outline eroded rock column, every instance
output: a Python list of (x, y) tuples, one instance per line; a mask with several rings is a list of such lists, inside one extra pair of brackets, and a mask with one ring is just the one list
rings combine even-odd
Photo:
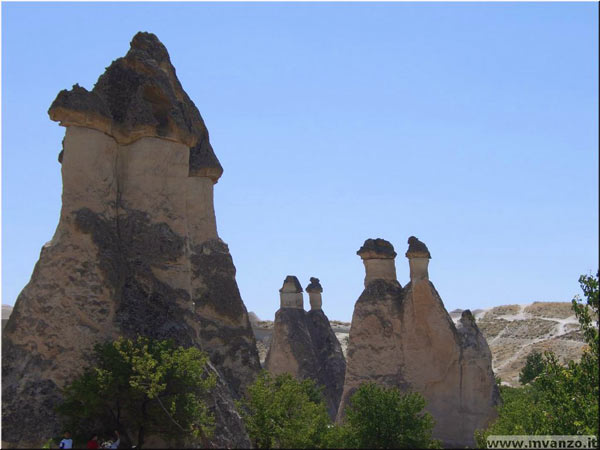
[(322, 310), (322, 296), (321, 294), (323, 290), (322, 286), (321, 286), (318, 278), (310, 277), (310, 284), (306, 287), (306, 291), (309, 295), (309, 299), (311, 310)]
[(270, 347), (266, 358), (264, 367), (275, 376), (286, 372), (298, 379), (310, 378), (323, 388), (324, 397), (330, 416), (335, 418), (342, 390), (345, 370), (345, 361), (341, 347), (331, 327), (328, 319), (321, 308), (322, 304), (321, 294), (323, 290), (318, 279), (313, 277), (306, 289), (310, 296), (312, 309), (307, 314), (302, 307), (302, 288), (297, 278), (291, 275), (286, 278), (280, 291), (281, 308), (276, 312), (273, 333)]
[(495, 416), (495, 408), (498, 398), (491, 368), (491, 356), (485, 340), (467, 313), (456, 328), (446, 310), (440, 297), (428, 276), (429, 251), (424, 243), (411, 235), (406, 255), (409, 260), (411, 282), (403, 288), (393, 279), (390, 265), (382, 270), (381, 265), (372, 266), (368, 261), (380, 259), (377, 254), (394, 254), (392, 245), (383, 240), (368, 240), (358, 253), (364, 259), (367, 255), (365, 287), (355, 306), (349, 338), (347, 366), (343, 393), (337, 420), (343, 420), (345, 407), (354, 391), (364, 382), (374, 382), (382, 386), (399, 388), (404, 391), (415, 391), (421, 393), (427, 401), (426, 410), (430, 412), (435, 420), (434, 437), (441, 440), (445, 447), (474, 446), (474, 430), (485, 428)]
[(318, 370), (316, 363), (316, 357), (312, 343), (310, 332), (306, 320), (306, 313), (303, 308), (302, 288), (296, 276), (287, 275), (280, 290), (280, 309), (276, 312), (272, 337), (270, 347), (266, 357), (264, 367), (274, 375), (288, 373), (297, 378), (302, 379), (309, 377), (314, 377)]
[(402, 373), (405, 362), (400, 348), (399, 335), (403, 327), (400, 321), (402, 288), (396, 278), (395, 264), (394, 260), (396, 253), (392, 244), (384, 239), (367, 239), (357, 253), (362, 259), (365, 266), (365, 288), (355, 304), (349, 336), (343, 392), (337, 416), (338, 421), (343, 420), (349, 399), (362, 383), (373, 382), (385, 386), (406, 386)]
[(423, 280), (429, 280), (428, 267), (431, 256), (425, 244), (418, 240), (418, 238), (411, 236), (408, 240), (409, 247), (405, 255), (409, 259), (410, 277), (412, 283)]
[(367, 239), (364, 244), (356, 253), (362, 258), (366, 271), (364, 282), (365, 288), (373, 280), (387, 280), (393, 282), (397, 280), (396, 274), (395, 261), (396, 253), (393, 249), (393, 247), (389, 242), (382, 239)]
[(310, 284), (305, 288), (310, 297), (311, 310), (307, 314), (307, 322), (315, 355), (317, 359), (316, 366), (318, 370), (312, 378), (320, 385), (324, 386), (323, 393), (330, 417), (333, 421), (336, 416), (343, 389), (346, 364), (341, 346), (322, 307), (322, 295), (323, 289), (318, 278), (310, 277)]
[(180, 345), (198, 347), (208, 352), (219, 379), (210, 401), (217, 422), (213, 445), (220, 447), (246, 447), (251, 445), (233, 401), (261, 368), (246, 310), (235, 281), (235, 268), (226, 244), (217, 235), (212, 191), (223, 170), (209, 142), (208, 132), (198, 110), (182, 88), (163, 44), (152, 33), (137, 33), (126, 56), (113, 61), (91, 91), (77, 85), (60, 92), (48, 111), (51, 119), (67, 128), (59, 160), (62, 164), (63, 192), (60, 220), (53, 239), (43, 247), (31, 279), (18, 298), (3, 334), (3, 401), (2, 442), (6, 447), (38, 447), (61, 431), (54, 408), (61, 400), (61, 388), (90, 365), (94, 344), (120, 336), (134, 337), (139, 334), (158, 339), (170, 338)]
[(280, 308), (289, 308), (300, 309), (304, 311), (303, 300), (302, 288), (296, 276), (288, 275), (284, 281), (282, 288), (279, 290), (280, 294)]

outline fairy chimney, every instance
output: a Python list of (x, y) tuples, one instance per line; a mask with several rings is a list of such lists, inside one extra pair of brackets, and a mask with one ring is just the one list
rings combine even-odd
[[(444, 448), (471, 447), (475, 446), (474, 431), (484, 429), (494, 420), (499, 397), (491, 366), (491, 354), (485, 338), (478, 328), (470, 312), (464, 313), (459, 324), (455, 326), (434, 286), (428, 279), (427, 266), (430, 256), (426, 246), (415, 237), (410, 237), (407, 255), (411, 268), (411, 281), (403, 288), (397, 281), (388, 279), (370, 279), (369, 260), (365, 261), (367, 268), (366, 287), (355, 304), (349, 338), (344, 386), (337, 417), (340, 422), (344, 421), (345, 410), (353, 393), (364, 383), (373, 382), (386, 387), (396, 387), (403, 391), (420, 392), (427, 402), (425, 410), (431, 413), (435, 422), (433, 437), (441, 440)], [(392, 255), (391, 245), (367, 241), (359, 253), (363, 258), (369, 254), (369, 248), (383, 247), (388, 255)]]
[(309, 295), (309, 299), (311, 307), (311, 310), (322, 310), (322, 295), (323, 289), (318, 278), (310, 277), (310, 284), (306, 287), (306, 291)]
[(391, 243), (383, 239), (378, 238), (376, 239), (367, 239), (357, 253), (361, 258), (365, 266), (366, 273), (364, 281), (365, 287), (372, 281), (378, 279), (393, 281), (397, 281), (396, 271), (394, 259), (397, 255)]
[(289, 308), (304, 309), (303, 300), (302, 288), (297, 277), (296, 276), (288, 275), (284, 281), (282, 288), (279, 290), (280, 294), (280, 308)]
[(280, 290), (281, 300), (281, 307), (275, 314), (271, 343), (263, 367), (274, 375), (288, 373), (298, 379), (312, 378), (323, 390), (323, 395), (330, 417), (335, 418), (342, 393), (346, 366), (341, 346), (322, 308), (321, 292), (323, 290), (318, 279), (313, 277), (306, 289), (310, 297), (311, 311), (305, 312), (302, 305), (302, 290), (295, 276), (288, 276)]
[(409, 260), (410, 275), (411, 283), (420, 280), (429, 280), (428, 269), (429, 259), (431, 259), (430, 253), (426, 245), (414, 236), (410, 236), (408, 240), (409, 247), (405, 255)]
[(50, 118), (66, 128), (60, 160), (63, 185), (62, 207), (56, 233), (43, 247), (29, 282), (18, 297), (2, 337), (2, 446), (37, 448), (62, 429), (54, 407), (62, 401), (64, 387), (90, 365), (94, 345), (121, 336), (131, 338), (140, 335), (156, 339), (171, 339), (181, 346), (199, 348), (208, 353), (218, 382), (208, 401), (215, 416), (215, 432), (210, 444), (217, 447), (247, 447), (251, 443), (234, 403), (261, 370), (255, 339), (235, 278), (236, 269), (226, 243), (218, 238), (213, 203), (213, 187), (223, 170), (210, 144), (208, 130), (197, 108), (181, 86), (165, 46), (151, 33), (137, 32), (126, 55), (112, 62), (90, 91), (77, 85), (60, 92), (48, 111)]

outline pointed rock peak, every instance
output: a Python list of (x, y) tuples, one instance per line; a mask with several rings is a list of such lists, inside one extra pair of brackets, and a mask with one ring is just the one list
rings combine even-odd
[(116, 59), (99, 78), (91, 92), (75, 84), (70, 91), (64, 90), (60, 92), (48, 111), (50, 118), (64, 126), (78, 126), (96, 129), (111, 136), (121, 145), (128, 145), (143, 137), (154, 137), (178, 142), (190, 147), (189, 176), (210, 177), (216, 184), (223, 170), (210, 144), (207, 130), (199, 111), (183, 89), (172, 66), (167, 49), (153, 33), (139, 32), (132, 39), (130, 49), (125, 57)]
[(282, 288), (278, 291), (286, 293), (299, 293), (304, 292), (297, 277), (296, 276), (288, 275), (284, 281)]
[(475, 318), (472, 313), (469, 309), (467, 309), (462, 312), (460, 322), (464, 324), (466, 327), (466, 325), (471, 326), (475, 325)]
[(322, 293), (323, 289), (318, 278), (312, 277), (310, 279), (310, 283), (306, 288), (306, 292), (311, 293)]
[(372, 259), (394, 259), (397, 254), (394, 250), (393, 245), (389, 242), (383, 239), (378, 238), (376, 239), (367, 239), (357, 253), (363, 260)]
[(409, 247), (405, 255), (408, 258), (426, 258), (431, 259), (430, 253), (426, 245), (414, 236), (410, 236), (408, 240)]
[(126, 56), (127, 59), (136, 58), (142, 60), (153, 60), (160, 64), (165, 61), (170, 63), (170, 60), (168, 52), (166, 48), (155, 34), (147, 32), (138, 32), (133, 38), (130, 44), (130, 49)]

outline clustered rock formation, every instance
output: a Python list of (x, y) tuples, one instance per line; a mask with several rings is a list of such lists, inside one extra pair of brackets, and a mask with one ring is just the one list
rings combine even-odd
[(344, 411), (353, 392), (364, 382), (374, 382), (382, 386), (397, 387), (403, 391), (417, 391), (427, 399), (427, 408), (435, 420), (434, 437), (441, 439), (445, 447), (474, 446), (473, 431), (486, 427), (495, 416), (495, 407), (499, 401), (499, 394), (492, 371), (490, 350), (485, 339), (477, 327), (470, 311), (465, 311), (457, 328), (453, 323), (428, 275), (430, 254), (425, 244), (411, 236), (407, 253), (410, 269), (410, 282), (403, 288), (397, 280), (394, 263), (395, 252), (391, 243), (381, 239), (368, 239), (357, 253), (363, 260), (366, 269), (365, 288), (355, 305), (349, 339), (344, 389), (338, 413), (338, 420), (343, 420)]
[(60, 220), (52, 240), (43, 247), (29, 284), (23, 289), (3, 333), (2, 384), (2, 442), (7, 446), (35, 447), (61, 432), (54, 408), (60, 400), (60, 389), (87, 366), (95, 343), (120, 336), (133, 337), (140, 334), (155, 338), (170, 338), (185, 346), (196, 346), (208, 352), (219, 379), (212, 404), (217, 424), (214, 446), (248, 446), (250, 442), (233, 402), (260, 369), (255, 340), (235, 279), (235, 268), (226, 244), (218, 238), (213, 203), (213, 188), (223, 170), (209, 142), (208, 132), (198, 110), (182, 88), (165, 47), (152, 33), (137, 33), (126, 56), (113, 61), (90, 92), (76, 84), (71, 91), (62, 90), (49, 109), (50, 118), (67, 128), (59, 160), (62, 164), (63, 192)]
[(335, 419), (343, 387), (346, 365), (341, 346), (332, 329), (329, 320), (323, 311), (321, 294), (323, 290), (318, 278), (310, 278), (310, 283), (306, 289), (310, 296), (311, 311), (304, 311), (302, 288), (297, 278), (291, 275), (286, 277), (280, 292), (280, 308), (276, 313), (271, 344), (265, 362), (264, 367), (274, 375), (288, 373), (299, 379), (311, 378), (324, 388), (323, 393), (330, 416)]
[[(220, 447), (250, 447), (250, 442), (234, 403), (261, 368), (248, 314), (235, 281), (235, 268), (226, 244), (218, 237), (213, 204), (213, 186), (224, 172), (209, 142), (208, 132), (197, 108), (181, 87), (165, 47), (151, 33), (137, 33), (126, 56), (113, 61), (90, 92), (78, 85), (60, 92), (48, 111), (51, 119), (67, 128), (59, 158), (62, 165), (63, 192), (60, 220), (52, 240), (43, 247), (29, 283), (20, 294), (2, 336), (2, 446), (35, 448), (62, 431), (54, 409), (61, 401), (61, 389), (90, 365), (94, 344), (122, 336), (133, 338), (139, 334), (158, 339), (171, 338), (184, 347), (195, 346), (210, 354), (210, 369), (219, 376), (211, 404), (217, 422), (212, 445)], [(393, 245), (382, 239), (368, 239), (358, 252), (366, 268), (365, 289), (355, 304), (346, 363), (339, 343), (322, 308), (322, 287), (315, 277), (307, 287), (311, 309), (305, 312), (302, 287), (295, 276), (287, 276), (280, 291), (281, 308), (276, 313), (272, 342), (264, 365), (272, 374), (289, 373), (300, 379), (311, 378), (323, 387), (329, 414), (341, 421), (350, 397), (360, 384), (368, 381), (422, 393), (436, 422), (434, 433), (447, 446), (473, 445), (473, 432), (493, 420), (499, 397), (491, 367), (491, 352), (468, 309), (455, 327), (428, 275), (429, 251), (416, 237), (409, 237), (410, 281), (403, 289), (397, 280)]]

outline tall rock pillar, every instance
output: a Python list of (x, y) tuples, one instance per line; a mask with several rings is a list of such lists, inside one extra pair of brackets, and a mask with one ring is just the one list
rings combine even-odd
[(280, 290), (280, 309), (276, 312), (271, 343), (263, 366), (274, 375), (288, 373), (299, 379), (310, 377), (317, 372), (316, 358), (309, 329), (306, 320), (306, 313), (303, 307), (303, 291), (297, 276), (287, 275)]
[(408, 240), (409, 248), (405, 255), (409, 259), (410, 279), (412, 283), (414, 283), (423, 280), (429, 280), (428, 267), (431, 256), (425, 244), (419, 241), (417, 237), (411, 236)]
[(366, 288), (372, 280), (385, 280), (393, 283), (397, 281), (395, 262), (396, 253), (390, 243), (382, 239), (367, 239), (364, 244), (357, 252), (361, 258), (365, 267), (365, 275), (364, 284)]
[[(494, 417), (498, 397), (491, 367), (491, 353), (469, 312), (463, 316), (458, 328), (453, 323), (428, 275), (428, 264), (431, 256), (425, 244), (411, 235), (406, 255), (409, 260), (411, 282), (402, 289), (397, 281), (386, 278), (373, 278), (369, 273), (370, 265), (366, 264), (367, 273), (365, 289), (356, 303), (350, 332), (344, 389), (337, 420), (343, 420), (344, 410), (353, 392), (364, 382), (372, 382), (387, 387), (396, 387), (404, 391), (415, 391), (421, 393), (427, 401), (426, 409), (435, 418), (434, 437), (441, 440), (445, 447), (474, 446), (474, 431), (486, 427)], [(379, 248), (378, 253), (392, 254), (393, 248), (390, 243), (368, 240), (358, 253), (364, 259), (365, 255), (373, 258), (372, 248)]]
[(337, 416), (340, 422), (343, 418), (350, 398), (363, 382), (373, 382), (385, 386), (405, 386), (401, 369), (404, 365), (404, 357), (399, 348), (398, 334), (400, 330), (399, 317), (401, 313), (401, 300), (402, 287), (397, 280), (394, 260), (396, 253), (392, 244), (384, 239), (367, 239), (357, 253), (362, 259), (365, 266), (365, 288), (355, 304), (349, 336), (349, 341), (346, 356), (346, 371), (343, 392)]
[(280, 294), (281, 308), (276, 312), (272, 340), (265, 362), (265, 368), (274, 375), (288, 373), (298, 379), (310, 378), (323, 387), (324, 398), (331, 418), (335, 418), (342, 390), (345, 370), (345, 360), (339, 343), (331, 327), (328, 319), (321, 308), (322, 304), (321, 294), (323, 290), (318, 279), (313, 277), (306, 289), (310, 296), (311, 310), (307, 313), (303, 308), (302, 288), (296, 276), (288, 276), (284, 281)]
[(299, 309), (304, 311), (303, 291), (299, 281), (296, 276), (288, 275), (284, 281), (282, 288), (279, 290), (280, 294), (280, 308), (286, 308)]
[(306, 287), (306, 291), (309, 295), (309, 299), (311, 310), (322, 310), (322, 294), (323, 290), (321, 285), (319, 279), (312, 277), (310, 279), (310, 284)]
[(94, 344), (121, 336), (133, 338), (138, 335), (159, 339), (172, 338), (178, 345), (199, 347), (211, 356), (211, 369), (219, 374), (211, 405), (216, 419), (214, 446), (248, 446), (250, 442), (233, 402), (260, 369), (253, 333), (235, 279), (235, 268), (226, 244), (218, 238), (213, 202), (213, 187), (223, 170), (209, 142), (208, 132), (198, 110), (182, 88), (165, 46), (151, 33), (136, 33), (126, 56), (113, 61), (91, 91), (76, 85), (60, 92), (49, 109), (50, 118), (67, 128), (59, 160), (62, 164), (63, 193), (60, 220), (52, 240), (43, 247), (29, 283), (20, 294), (3, 334), (2, 385), (2, 443), (9, 447), (38, 447), (61, 430), (54, 408), (61, 402), (61, 389), (90, 365)]

